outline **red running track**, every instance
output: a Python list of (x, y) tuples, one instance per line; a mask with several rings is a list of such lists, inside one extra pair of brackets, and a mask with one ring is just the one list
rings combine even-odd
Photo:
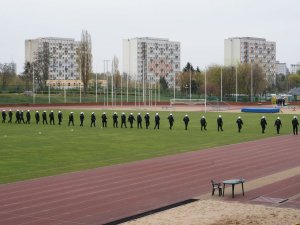
[(102, 224), (145, 212), (195, 197), (211, 191), (210, 179), (222, 180), (243, 177), (249, 181), (278, 172), (299, 166), (300, 162), (300, 137), (289, 135), (214, 148), (147, 160), (61, 175), (14, 183), (0, 186), (0, 225), (70, 225), (74, 224), (89, 225)]

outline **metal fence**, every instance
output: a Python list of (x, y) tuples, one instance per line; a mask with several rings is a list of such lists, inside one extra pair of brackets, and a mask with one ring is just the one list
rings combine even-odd
[[(0, 104), (53, 104), (76, 103), (99, 103), (105, 105), (120, 105), (129, 103), (133, 104), (142, 103), (151, 105), (160, 102), (170, 102), (170, 99), (193, 99), (204, 99), (205, 97), (203, 94), (192, 94), (191, 96), (187, 96), (186, 92), (175, 91), (171, 90), (147, 89), (144, 92), (140, 89), (128, 88), (117, 88), (111, 91), (111, 89), (99, 88), (97, 90), (92, 88), (88, 89), (86, 93), (81, 92), (79, 89), (56, 89), (52, 88), (42, 91), (38, 90), (33, 93), (32, 90), (20, 85), (13, 86), (9, 86), (5, 88), (0, 88)], [(251, 100), (251, 96), (240, 95), (242, 96), (223, 96), (222, 98), (219, 96), (206, 96), (207, 101), (218, 102), (222, 101), (225, 102), (252, 102), (266, 102), (271, 101), (266, 97), (253, 97)]]

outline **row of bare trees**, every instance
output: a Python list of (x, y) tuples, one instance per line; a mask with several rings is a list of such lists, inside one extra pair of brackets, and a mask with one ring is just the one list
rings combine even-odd
[(12, 63), (0, 63), (0, 73), (1, 87), (2, 89), (6, 89), (8, 85), (10, 85), (12, 81), (13, 81), (16, 76), (16, 73), (14, 65), (16, 64)]

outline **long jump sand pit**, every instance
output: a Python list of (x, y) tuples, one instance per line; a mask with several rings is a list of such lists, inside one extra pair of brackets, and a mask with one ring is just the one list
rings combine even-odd
[(211, 200), (202, 200), (178, 207), (129, 222), (122, 224), (131, 225), (136, 225), (140, 224), (147, 225), (295, 225), (300, 223), (300, 210), (274, 207), (268, 207), (260, 205), (238, 203), (234, 202), (228, 202), (209, 199)]

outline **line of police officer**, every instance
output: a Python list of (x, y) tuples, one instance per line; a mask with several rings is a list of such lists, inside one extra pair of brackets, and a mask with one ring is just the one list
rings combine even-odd
[[(140, 113), (137, 114), (137, 120), (131, 112), (126, 121), (126, 114), (122, 111), (121, 120), (121, 128), (127, 128), (126, 122), (130, 122), (130, 128), (133, 128), (134, 121), (138, 121), (137, 122), (137, 128), (142, 128), (142, 117)], [(17, 110), (15, 116), (16, 118), (15, 123), (19, 123), (30, 124), (31, 118), (30, 110), (26, 110), (26, 122), (24, 116), (24, 111)], [(7, 114), (5, 110), (2, 111), (2, 123), (6, 122), (7, 115), (8, 115), (8, 123), (12, 123), (13, 113), (11, 109), (10, 109)], [(293, 116), (292, 122), (293, 132), (294, 135), (298, 135), (298, 129), (299, 123), (297, 117)], [(277, 134), (279, 134), (282, 124), (280, 117), (277, 117), (273, 126), (276, 127)], [(217, 130), (223, 132), (223, 120), (220, 114), (217, 119)], [(260, 123), (262, 129), (262, 133), (265, 133), (267, 122), (265, 116), (262, 116)], [(154, 119), (155, 123), (154, 129), (160, 129), (160, 117), (157, 112)], [(118, 116), (116, 112), (114, 112), (112, 117), (113, 121), (113, 127), (118, 129)], [(175, 120), (171, 112), (167, 118), (169, 122), (169, 129), (171, 130), (174, 124)], [(207, 123), (205, 118), (203, 115), (200, 120), (201, 131), (206, 130)], [(244, 123), (241, 117), (239, 116), (236, 122), (238, 128), (238, 132), (241, 132), (242, 127)], [(74, 126), (74, 113), (70, 111), (69, 117), (68, 126)], [(107, 128), (107, 117), (104, 111), (101, 117), (102, 121), (102, 127)], [(50, 125), (55, 125), (55, 117), (52, 109), (49, 114)], [(145, 121), (146, 129), (148, 129), (150, 124), (150, 116), (148, 112), (144, 117)], [(42, 115), (42, 124), (48, 124), (47, 117), (47, 112), (43, 110)], [(96, 126), (96, 116), (94, 112), (92, 112), (91, 117), (91, 122), (90, 126)], [(183, 119), (186, 131), (188, 129), (188, 125), (190, 120), (187, 114), (186, 114)], [(62, 111), (58, 111), (58, 125), (61, 125), (63, 117)], [(80, 121), (80, 126), (83, 126), (83, 124), (85, 117), (83, 112), (81, 112), (79, 117)], [(39, 111), (35, 111), (35, 116), (36, 124), (38, 124), (40, 120), (40, 116)]]

